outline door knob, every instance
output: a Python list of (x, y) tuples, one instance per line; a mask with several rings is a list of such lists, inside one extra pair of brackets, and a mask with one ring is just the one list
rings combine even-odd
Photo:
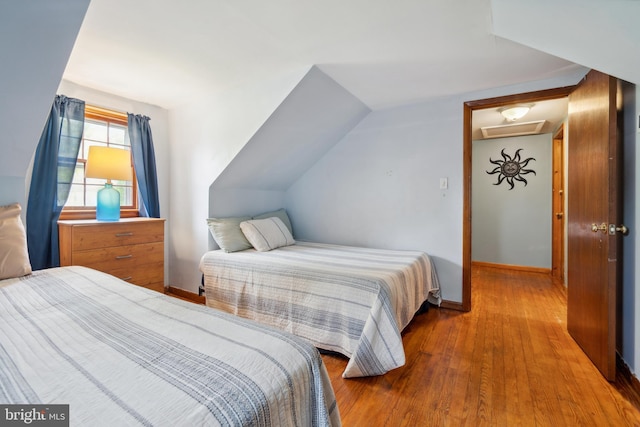
[(625, 236), (629, 234), (629, 229), (624, 225), (617, 226), (614, 224), (609, 224), (603, 223), (599, 225), (593, 223), (591, 226), (591, 231), (596, 232), (601, 231), (610, 235), (615, 235), (617, 232)]
[(557, 212), (555, 215), (557, 219), (559, 219), (563, 218), (563, 212)]
[(629, 229), (624, 225), (617, 226), (614, 224), (610, 224), (609, 227), (609, 233), (610, 235), (614, 235), (617, 233), (616, 232), (621, 234), (625, 236), (629, 234)]

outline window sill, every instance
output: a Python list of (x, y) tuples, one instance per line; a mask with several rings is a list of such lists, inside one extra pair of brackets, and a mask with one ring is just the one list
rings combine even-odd
[[(61, 214), (59, 220), (66, 220), (89, 219), (96, 219), (96, 211), (87, 209), (88, 210), (82, 210), (64, 209)], [(139, 214), (138, 210), (132, 209), (121, 209), (121, 218), (125, 218), (138, 217)]]

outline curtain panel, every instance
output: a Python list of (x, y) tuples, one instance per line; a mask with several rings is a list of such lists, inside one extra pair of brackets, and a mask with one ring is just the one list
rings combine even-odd
[(135, 170), (138, 183), (139, 191), (142, 202), (140, 211), (142, 216), (146, 216), (156, 218), (160, 218), (159, 198), (155, 158), (155, 154), (151, 129), (149, 125), (150, 117), (128, 113), (128, 129)]
[(56, 95), (50, 113), (36, 150), (28, 199), (26, 219), (27, 223), (27, 238), (30, 261), (33, 270), (59, 266), (59, 250), (57, 221), (69, 195), (83, 133), (85, 104), (82, 100)]

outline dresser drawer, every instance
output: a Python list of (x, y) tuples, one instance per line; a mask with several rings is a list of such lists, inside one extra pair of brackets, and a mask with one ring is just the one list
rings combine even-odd
[(163, 262), (164, 256), (163, 242), (150, 243), (112, 247), (74, 252), (72, 256), (72, 264), (87, 266), (102, 271), (109, 271), (113, 269), (131, 268), (131, 269), (140, 267), (146, 264)]
[[(123, 268), (109, 269), (108, 273), (123, 280), (141, 286), (154, 288), (155, 287), (162, 292), (164, 287), (164, 267), (163, 263), (154, 263), (143, 266), (145, 268)], [(98, 268), (94, 268), (98, 270), (103, 271)]]
[(128, 245), (151, 242), (162, 242), (164, 238), (164, 225), (162, 221), (155, 221), (151, 222), (119, 222), (111, 224), (94, 224), (77, 226), (73, 227), (72, 246), (72, 251), (82, 251), (92, 249)]

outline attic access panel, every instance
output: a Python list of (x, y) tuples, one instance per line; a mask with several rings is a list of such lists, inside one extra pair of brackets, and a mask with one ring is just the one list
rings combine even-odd
[(496, 138), (528, 135), (540, 133), (547, 120), (539, 120), (537, 121), (525, 122), (521, 123), (504, 125), (481, 127), (481, 131), (484, 138)]

